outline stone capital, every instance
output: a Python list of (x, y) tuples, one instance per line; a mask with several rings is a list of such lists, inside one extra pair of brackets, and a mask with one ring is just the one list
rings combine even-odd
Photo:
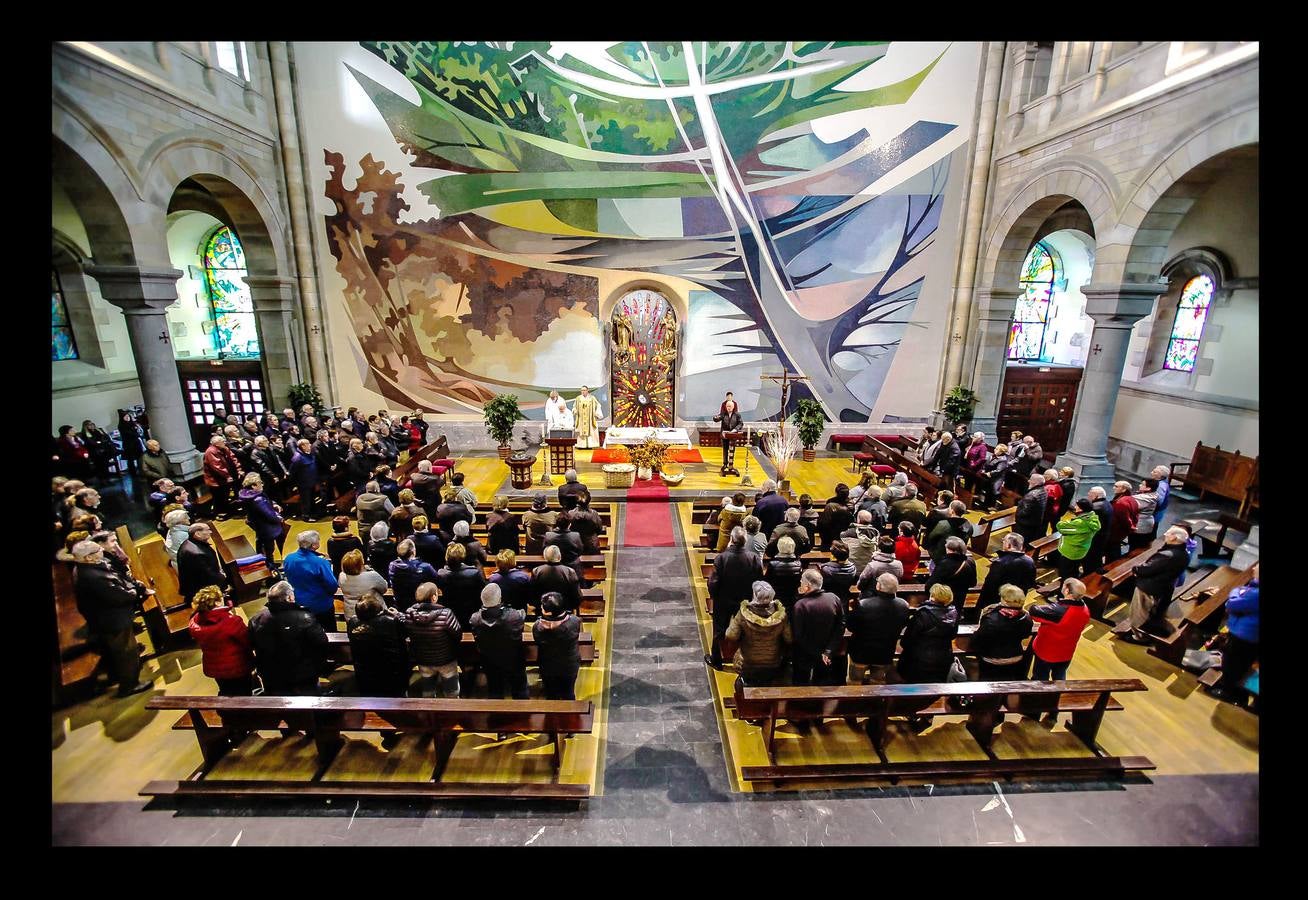
[(1085, 314), (1094, 319), (1096, 328), (1130, 328), (1140, 319), (1148, 316), (1152, 311), (1157, 298), (1168, 291), (1166, 285), (1154, 283), (1125, 283), (1121, 284), (1086, 284), (1080, 289), (1087, 302)]
[(253, 307), (256, 312), (270, 312), (288, 315), (293, 312), (295, 300), (294, 293), (295, 279), (276, 275), (246, 275), (245, 282), (250, 291)]
[(1020, 292), (1016, 290), (1010, 291), (997, 291), (990, 288), (983, 288), (973, 291), (973, 304), (980, 312), (978, 317), (982, 320), (1000, 320), (1007, 321), (1013, 317)]
[(152, 268), (132, 266), (107, 266), (93, 265), (85, 268), (85, 273), (96, 280), (99, 285), (101, 296), (107, 301), (121, 308), (125, 314), (160, 314), (178, 298), (176, 281), (184, 274), (179, 270), (171, 268)]

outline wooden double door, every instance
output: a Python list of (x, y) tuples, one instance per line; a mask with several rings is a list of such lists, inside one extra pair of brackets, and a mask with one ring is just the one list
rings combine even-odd
[(1067, 449), (1079, 385), (1084, 371), (1078, 367), (1056, 366), (1008, 365), (1006, 370), (997, 423), (997, 438), (1005, 443), (1014, 429), (1035, 436), (1046, 453), (1061, 453)]
[(220, 363), (208, 361), (178, 361), (177, 366), (192, 435), (196, 447), (202, 450), (207, 448), (216, 409), (221, 407), (229, 414), (237, 414), (243, 422), (249, 415), (261, 420), (270, 400), (265, 393), (261, 366), (258, 360), (224, 361)]

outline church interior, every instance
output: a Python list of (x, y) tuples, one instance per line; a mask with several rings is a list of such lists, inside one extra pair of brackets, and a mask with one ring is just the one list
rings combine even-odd
[(53, 845), (1152, 846), (1259, 845), (1259, 43), (1247, 41), (533, 41), (57, 41), (52, 44), (51, 675)]

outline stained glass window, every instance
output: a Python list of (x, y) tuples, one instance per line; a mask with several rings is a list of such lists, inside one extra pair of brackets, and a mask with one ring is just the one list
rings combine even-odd
[(202, 254), (205, 284), (212, 310), (214, 325), (213, 334), (215, 350), (220, 358), (258, 358), (260, 350), (251, 295), (245, 282), (246, 270), (244, 254), (238, 238), (227, 226), (220, 226), (213, 231), (203, 244)]
[(1197, 360), (1198, 350), (1210, 303), (1215, 287), (1213, 280), (1207, 275), (1199, 275), (1190, 279), (1184, 286), (1172, 329), (1164, 360), (1163, 369), (1185, 372), (1192, 372)]
[(1018, 299), (1011, 328), (1007, 355), (1009, 359), (1043, 359), (1045, 335), (1054, 285), (1059, 276), (1057, 262), (1051, 249), (1041, 241), (1032, 248), (1023, 265), (1020, 283), (1022, 292)]
[(52, 297), (51, 306), (52, 328), (52, 361), (79, 359), (79, 356), (68, 316), (65, 302), (57, 272), (52, 267)]

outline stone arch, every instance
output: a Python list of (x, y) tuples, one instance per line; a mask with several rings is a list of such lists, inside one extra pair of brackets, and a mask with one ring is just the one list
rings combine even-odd
[(128, 266), (136, 264), (138, 259), (137, 247), (142, 245), (125, 211), (140, 200), (122, 162), (78, 118), (63, 113), (57, 103), (54, 107), (52, 145), (52, 179), (65, 190), (86, 230), (92, 256), (98, 264)]
[[(289, 275), (287, 252), (282, 236), (287, 230), (277, 211), (277, 204), (269, 196), (251, 167), (228, 149), (206, 136), (183, 134), (160, 139), (147, 152), (142, 166), (146, 198), (162, 210), (195, 209), (212, 214), (235, 229), (245, 251), (248, 269), (252, 275)], [(225, 215), (217, 215), (212, 206), (195, 199), (206, 193)]]
[(90, 287), (83, 268), (88, 261), (82, 249), (75, 240), (56, 229), (52, 229), (52, 244), (51, 265), (57, 275), (65, 307), (81, 361), (96, 366), (103, 367), (105, 362), (95, 323)]
[(650, 290), (660, 292), (672, 305), (680, 322), (686, 322), (689, 312), (687, 299), (665, 282), (647, 278), (637, 278), (624, 282), (609, 292), (600, 300), (599, 318), (602, 324), (608, 321), (613, 309), (622, 297), (635, 290)]
[(1197, 130), (1181, 138), (1141, 169), (1144, 178), (1125, 204), (1117, 223), (1097, 254), (1094, 281), (1099, 284), (1156, 282), (1167, 255), (1167, 247), (1172, 235), (1192, 206), (1231, 161), (1242, 155), (1257, 155), (1259, 138), (1259, 111), (1256, 101), (1215, 115)]

